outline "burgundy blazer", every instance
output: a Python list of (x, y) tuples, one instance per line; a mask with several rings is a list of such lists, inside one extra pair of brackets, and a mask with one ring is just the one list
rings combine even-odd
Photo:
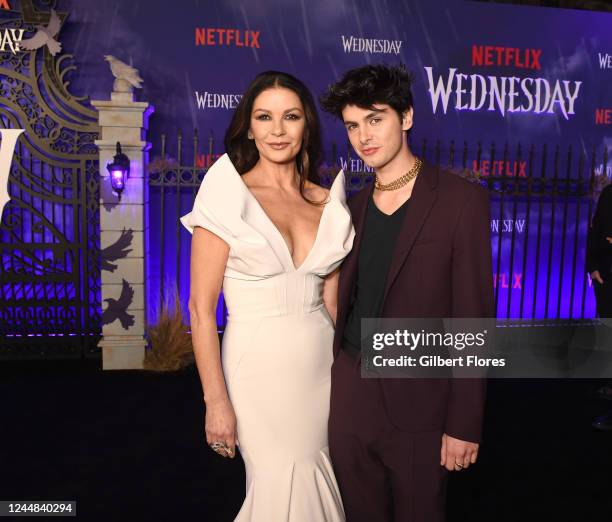
[[(414, 184), (411, 201), (406, 211), (396, 244), (385, 287), (381, 316), (391, 318), (412, 317), (416, 318), (495, 317), (491, 255), (489, 194), (487, 190), (456, 175), (425, 162)], [(480, 442), (486, 385), (484, 379), (434, 379), (389, 378), (380, 380), (386, 409), (391, 421), (400, 429), (407, 431), (442, 430), (450, 436), (472, 442)], [(348, 201), (356, 233), (353, 249), (343, 263), (339, 280), (337, 321), (334, 342), (334, 357), (340, 349), (356, 278), (359, 252), (368, 200), (374, 191), (372, 183)]]

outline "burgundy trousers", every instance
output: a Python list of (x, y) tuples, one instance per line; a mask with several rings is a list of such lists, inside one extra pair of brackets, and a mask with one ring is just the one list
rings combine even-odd
[[(447, 470), (440, 465), (441, 431), (404, 432), (395, 427), (388, 419), (378, 379), (362, 378), (360, 374), (360, 360), (341, 349), (332, 367), (331, 401), (329, 425), (330, 455), (340, 490), (348, 522), (444, 522)], [(409, 409), (411, 400), (418, 401), (420, 397), (398, 397)]]

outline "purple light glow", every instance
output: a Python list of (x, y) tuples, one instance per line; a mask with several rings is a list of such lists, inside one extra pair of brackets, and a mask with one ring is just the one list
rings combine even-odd
[(127, 174), (126, 170), (121, 168), (110, 168), (111, 180), (111, 184), (114, 190), (120, 190), (124, 188), (125, 183), (125, 179)]

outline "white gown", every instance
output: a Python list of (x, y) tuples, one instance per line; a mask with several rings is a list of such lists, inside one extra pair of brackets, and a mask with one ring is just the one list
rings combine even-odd
[(224, 154), (208, 171), (199, 189), (192, 212), (182, 217), (181, 222), (192, 233), (195, 226), (204, 227), (226, 241), (230, 248), (222, 289), (230, 313), (222, 344), (222, 364), (229, 396), (236, 413), (239, 447), (246, 467), (246, 498), (235, 520), (241, 522), (333, 522), (345, 520), (344, 510), (329, 456), (327, 434), (330, 394), (330, 370), (333, 360), (332, 345), (334, 328), (322, 300), (323, 277), (338, 267), (351, 248), (355, 234), (346, 202), (343, 171), (339, 173), (330, 190), (329, 202), (325, 205), (313, 247), (302, 264), (296, 269), (284, 239), (239, 175), (228, 156)]

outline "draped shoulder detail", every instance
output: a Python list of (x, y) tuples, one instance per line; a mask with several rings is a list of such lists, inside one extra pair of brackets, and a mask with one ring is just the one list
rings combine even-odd
[(355, 235), (355, 231), (352, 222), (351, 215), (346, 202), (345, 177), (342, 169), (337, 175), (330, 188), (329, 199), (321, 219), (319, 234), (311, 256), (308, 260), (310, 270), (322, 276), (327, 275), (337, 268), (350, 251), (352, 247)]
[(346, 200), (344, 172), (340, 171), (330, 188), (329, 199), (323, 211), (314, 245), (302, 264), (296, 270), (284, 239), (242, 179), (226, 153), (209, 169), (200, 186), (191, 212), (179, 219), (191, 234), (196, 226), (205, 228), (224, 240), (231, 247), (225, 276), (240, 279), (261, 279), (285, 272), (315, 273), (322, 277), (333, 271), (350, 251), (355, 234)]
[(180, 221), (191, 234), (196, 226), (207, 229), (225, 241), (230, 247), (229, 257), (225, 276), (241, 279), (253, 279), (264, 278), (282, 272), (284, 268), (271, 248), (266, 238), (259, 230), (258, 217), (248, 190), (227, 154), (223, 154), (208, 170), (200, 186), (191, 212), (181, 217)]

